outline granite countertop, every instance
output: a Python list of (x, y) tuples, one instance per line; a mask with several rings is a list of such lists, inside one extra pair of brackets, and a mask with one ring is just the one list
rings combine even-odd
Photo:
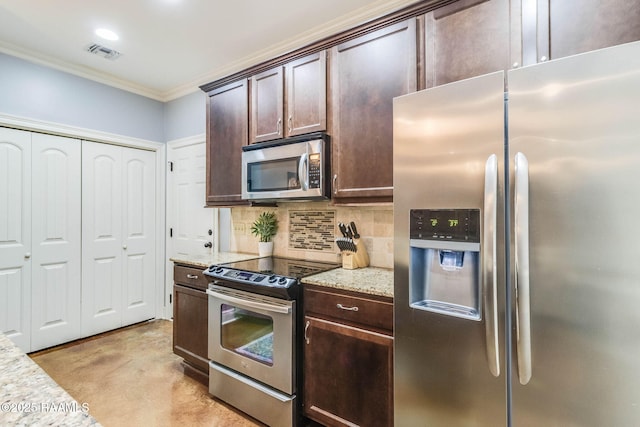
[(250, 259), (259, 258), (259, 256), (255, 254), (228, 252), (217, 252), (207, 255), (201, 255), (197, 254), (193, 255), (180, 255), (169, 258), (170, 260), (176, 263), (189, 265), (205, 269), (206, 268), (213, 264), (217, 264), (241, 261)]
[(0, 425), (23, 426), (42, 426), (46, 425), (67, 426), (101, 426), (96, 420), (88, 414), (88, 404), (77, 402), (9, 339), (4, 334), (0, 333)]
[(339, 268), (303, 278), (301, 282), (305, 283), (334, 288), (364, 293), (367, 294), (393, 298), (394, 279), (393, 270), (371, 267), (351, 270)]

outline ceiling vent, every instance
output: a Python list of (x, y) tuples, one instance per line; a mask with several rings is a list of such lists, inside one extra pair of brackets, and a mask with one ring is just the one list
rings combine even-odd
[(86, 51), (110, 60), (115, 60), (123, 54), (117, 51), (101, 45), (95, 43), (90, 45), (86, 49)]

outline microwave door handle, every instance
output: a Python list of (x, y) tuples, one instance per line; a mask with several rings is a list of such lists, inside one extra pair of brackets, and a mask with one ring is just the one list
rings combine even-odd
[(301, 156), (298, 169), (298, 174), (300, 182), (301, 190), (306, 191), (308, 190), (308, 154), (304, 152)]

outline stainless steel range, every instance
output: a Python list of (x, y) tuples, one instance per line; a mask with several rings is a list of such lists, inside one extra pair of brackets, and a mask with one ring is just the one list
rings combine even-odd
[(302, 320), (302, 296), (300, 278), (339, 267), (335, 264), (277, 257), (268, 257), (211, 266), (203, 273), (212, 278), (208, 286), (209, 306), (208, 350), (209, 364), (209, 392), (214, 395), (268, 425), (287, 426), (297, 425), (300, 416), (301, 366), (302, 337), (299, 331)]

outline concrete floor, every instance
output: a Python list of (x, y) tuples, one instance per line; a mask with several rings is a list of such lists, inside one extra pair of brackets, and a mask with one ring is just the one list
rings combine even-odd
[(132, 426), (215, 426), (252, 427), (261, 425), (208, 394), (207, 387), (182, 373), (181, 358), (172, 353), (172, 321), (158, 320), (136, 325), (31, 354), (31, 358), (79, 403), (89, 403), (89, 413), (105, 427)]

